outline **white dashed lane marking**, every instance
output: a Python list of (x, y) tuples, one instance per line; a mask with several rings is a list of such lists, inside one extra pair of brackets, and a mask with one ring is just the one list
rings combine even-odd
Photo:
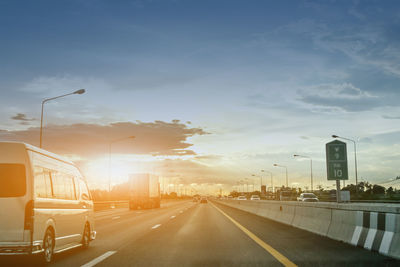
[(100, 256), (85, 264), (80, 267), (90, 267), (94, 266), (104, 260), (109, 257), (115, 253), (117, 252), (115, 251), (109, 251)]
[(161, 226), (161, 224), (156, 224), (158, 225), (155, 225), (151, 228), (154, 229), (155, 229)]

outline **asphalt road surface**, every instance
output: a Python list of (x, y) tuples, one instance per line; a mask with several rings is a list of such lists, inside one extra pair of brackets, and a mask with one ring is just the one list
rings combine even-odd
[[(164, 204), (161, 209), (134, 211), (124, 209), (96, 212), (96, 229), (98, 233), (97, 238), (87, 250), (77, 249), (57, 255), (51, 266), (82, 266), (86, 267), (97, 266), (252, 266), (394, 266), (400, 266), (400, 262), (390, 258), (359, 248), (269, 220), (213, 202), (202, 204), (195, 202), (183, 201)], [(1, 257), (0, 266), (32, 266), (31, 259), (27, 257)]]

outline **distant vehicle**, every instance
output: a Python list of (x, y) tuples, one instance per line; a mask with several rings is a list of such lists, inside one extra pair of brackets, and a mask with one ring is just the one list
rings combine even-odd
[(193, 198), (193, 202), (197, 202), (199, 200), (196, 198), (197, 197)]
[(200, 201), (200, 203), (207, 203), (208, 202), (206, 197), (202, 197)]
[(252, 195), (250, 199), (251, 200), (260, 200), (260, 197), (257, 195)]
[(57, 155), (42, 149), (27, 144), (15, 142), (0, 142), (0, 255), (40, 254), (41, 260), (46, 263), (51, 262), (55, 253), (78, 247), (88, 248), (90, 241), (95, 239), (96, 233), (94, 226), (93, 202), (85, 180), (75, 165), (71, 162)]
[(248, 199), (244, 196), (238, 196), (237, 200), (246, 200)]
[(288, 201), (292, 200), (292, 191), (280, 191), (279, 196), (280, 201)]
[(297, 197), (297, 201), (308, 202), (317, 202), (319, 201), (317, 196), (315, 194), (311, 193), (301, 193), (299, 197)]
[(232, 200), (234, 198), (232, 196), (228, 196), (227, 198), (228, 200)]
[(129, 203), (129, 207), (131, 210), (140, 209), (138, 208), (144, 209), (159, 208), (161, 199), (160, 192), (160, 187), (158, 177), (154, 175), (145, 173), (141, 173), (139, 174), (131, 174), (129, 182), (130, 186)]

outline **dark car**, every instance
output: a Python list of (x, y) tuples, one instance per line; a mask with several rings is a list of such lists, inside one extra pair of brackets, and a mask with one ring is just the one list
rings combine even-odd
[(207, 198), (201, 198), (200, 203), (207, 203), (207, 201), (208, 203)]

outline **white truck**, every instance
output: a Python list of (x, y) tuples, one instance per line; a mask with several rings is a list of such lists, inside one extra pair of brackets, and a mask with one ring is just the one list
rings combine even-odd
[(142, 209), (159, 208), (161, 199), (160, 194), (160, 186), (158, 176), (146, 173), (139, 173), (137, 174), (131, 174), (129, 178), (130, 191), (129, 193), (130, 197), (129, 202), (129, 207), (131, 210), (138, 209)]

